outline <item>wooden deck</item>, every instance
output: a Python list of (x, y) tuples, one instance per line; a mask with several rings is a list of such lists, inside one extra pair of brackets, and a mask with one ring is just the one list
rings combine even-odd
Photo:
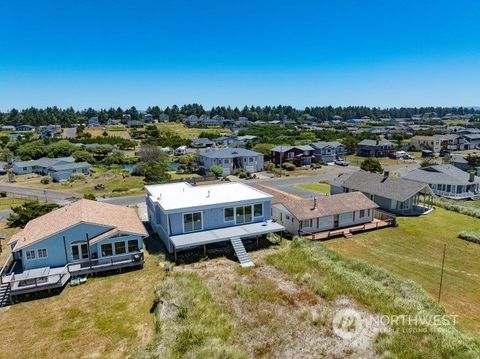
[(360, 225), (342, 228), (326, 231), (314, 233), (304, 234), (304, 236), (313, 240), (325, 240), (331, 238), (342, 236), (348, 238), (352, 238), (353, 234), (362, 232), (384, 228), (393, 226), (392, 221), (388, 220), (384, 220), (374, 219), (373, 221)]

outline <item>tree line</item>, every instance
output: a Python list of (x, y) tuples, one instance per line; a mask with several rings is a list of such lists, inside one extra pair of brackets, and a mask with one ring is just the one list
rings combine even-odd
[[(360, 106), (349, 106), (343, 107), (323, 106), (307, 107), (303, 109), (297, 109), (291, 106), (282, 105), (276, 106), (246, 106), (242, 108), (226, 106), (216, 106), (206, 110), (201, 104), (189, 104), (181, 106), (174, 105), (163, 108), (156, 106), (149, 106), (145, 112), (151, 114), (154, 119), (159, 119), (162, 113), (168, 115), (170, 121), (179, 121), (190, 115), (207, 115), (211, 117), (218, 115), (230, 119), (237, 119), (241, 117), (245, 117), (252, 121), (269, 121), (287, 118), (299, 121), (307, 120), (313, 117), (319, 121), (331, 120), (338, 116), (343, 119), (357, 118), (368, 116), (373, 119), (386, 118), (408, 118), (415, 114), (421, 114), (434, 112), (439, 116), (444, 116), (448, 114), (458, 115), (473, 114), (480, 114), (480, 109), (464, 107), (417, 107), (383, 108)], [(27, 124), (35, 126), (54, 124), (65, 126), (71, 126), (78, 123), (86, 123), (89, 117), (98, 117), (101, 124), (105, 124), (110, 119), (122, 119), (124, 114), (128, 114), (132, 120), (138, 120), (142, 118), (144, 113), (133, 106), (125, 109), (121, 107), (97, 110), (90, 108), (79, 110), (75, 110), (71, 107), (63, 109), (54, 106), (40, 109), (32, 107), (20, 110), (14, 109), (7, 112), (0, 112), (0, 124), (16, 125)]]

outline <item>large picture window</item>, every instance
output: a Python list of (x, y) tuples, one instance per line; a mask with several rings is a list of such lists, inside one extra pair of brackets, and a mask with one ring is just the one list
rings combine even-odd
[(129, 253), (133, 252), (137, 252), (139, 251), (138, 242), (137, 240), (129, 240), (128, 243), (128, 251)]
[(250, 205), (248, 206), (236, 207), (236, 223), (239, 224), (248, 223), (252, 222), (252, 206)]
[(254, 207), (254, 217), (262, 217), (263, 215), (263, 206), (260, 202), (260, 204), (255, 204)]
[(123, 242), (115, 242), (115, 254), (117, 255), (121, 254), (125, 254), (126, 252), (126, 247), (125, 242), (121, 241)]
[(111, 243), (107, 243), (109, 244), (102, 244), (101, 247), (102, 257), (112, 256), (113, 254), (113, 247)]
[(232, 207), (228, 208), (225, 208), (224, 211), (224, 221), (233, 221), (234, 219), (234, 208)]
[(202, 213), (200, 212), (193, 212), (195, 213), (190, 213), (184, 214), (183, 218), (184, 228), (184, 232), (189, 232), (198, 231), (202, 229)]

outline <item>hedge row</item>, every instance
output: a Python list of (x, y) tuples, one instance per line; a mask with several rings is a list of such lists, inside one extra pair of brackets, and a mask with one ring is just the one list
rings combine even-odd
[(459, 213), (477, 218), (480, 218), (480, 209), (472, 207), (464, 206), (463, 205), (448, 201), (436, 198), (435, 197), (432, 201), (433, 204), (444, 209), (454, 211)]
[(463, 231), (459, 233), (458, 237), (461, 239), (469, 241), (475, 243), (480, 244), (480, 232), (473, 232)]

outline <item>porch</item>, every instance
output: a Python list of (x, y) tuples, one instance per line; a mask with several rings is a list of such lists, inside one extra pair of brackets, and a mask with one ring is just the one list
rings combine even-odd
[(44, 267), (22, 271), (18, 264), (11, 255), (0, 271), (0, 284), (8, 288), (8, 296), (13, 296), (60, 288), (64, 287), (71, 277), (80, 276), (138, 266), (143, 266), (144, 260), (143, 251), (123, 255), (113, 256), (106, 258), (86, 260), (70, 263), (62, 267)]
[(372, 221), (360, 225), (356, 225), (345, 227), (332, 229), (325, 231), (317, 232), (313, 233), (305, 232), (299, 233), (302, 235), (312, 240), (325, 240), (331, 238), (342, 236), (349, 238), (353, 237), (353, 233), (359, 233), (367, 231), (375, 230), (388, 227), (392, 227), (396, 226), (396, 218), (394, 215), (378, 210), (374, 210), (374, 217)]

